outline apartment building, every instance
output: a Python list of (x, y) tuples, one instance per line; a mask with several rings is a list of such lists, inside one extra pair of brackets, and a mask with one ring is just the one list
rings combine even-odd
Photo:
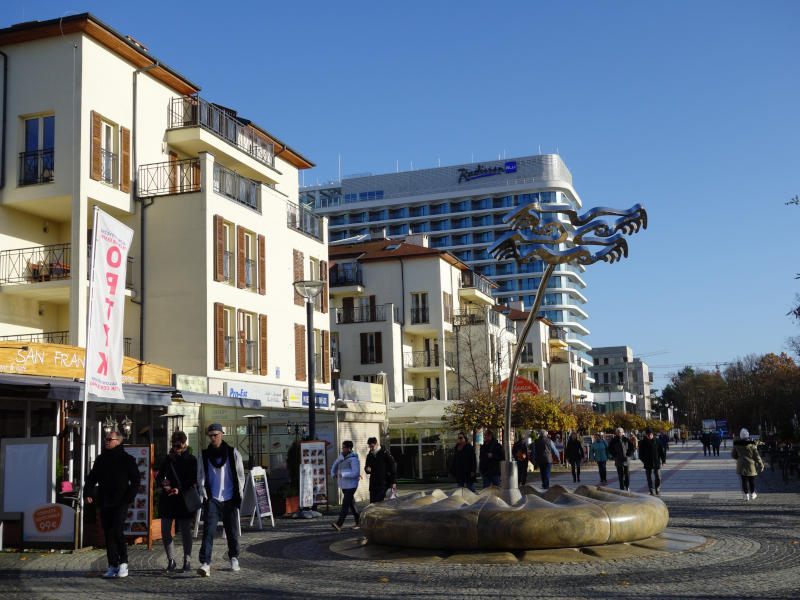
[(331, 309), (335, 316), (332, 326), (332, 345), (335, 364), (341, 378), (384, 383), (384, 376), (391, 402), (404, 402), (433, 399), (450, 400), (471, 396), (476, 392), (507, 378), (515, 342), (514, 323), (497, 309), (491, 293), (494, 284), (473, 271), (447, 251), (427, 247), (425, 235), (404, 241), (386, 239), (333, 243), (329, 247)]
[(645, 362), (635, 357), (632, 349), (626, 346), (612, 346), (610, 347), (595, 347), (589, 353), (593, 360), (593, 364), (590, 368), (595, 380), (592, 388), (599, 403), (609, 404), (609, 412), (623, 410), (627, 412), (633, 412), (648, 419), (652, 413), (650, 398), (653, 376)]
[[(2, 159), (0, 166), (0, 341), (63, 344), (81, 348), (86, 343), (87, 277), (92, 208), (97, 206), (135, 230), (129, 265), (125, 317), (126, 356), (170, 367), (187, 402), (169, 407), (192, 437), (206, 421), (223, 422), (236, 444), (239, 429), (248, 424), (243, 413), (262, 409), (267, 448), (277, 439), (283, 452), (288, 435), (286, 422), (307, 403), (306, 310), (291, 284), (298, 279), (327, 279), (326, 221), (298, 204), (297, 171), (314, 166), (307, 158), (257, 124), (201, 96), (199, 86), (150, 54), (145, 46), (87, 13), (49, 21), (24, 23), (0, 30), (0, 57), (4, 61)], [(325, 290), (315, 301), (312, 326), (318, 397), (322, 411), (332, 410), (328, 294)], [(94, 421), (107, 414), (137, 413), (135, 431), (163, 431), (167, 419), (154, 418), (162, 413), (93, 402)], [(333, 442), (333, 416), (321, 418), (318, 430)]]

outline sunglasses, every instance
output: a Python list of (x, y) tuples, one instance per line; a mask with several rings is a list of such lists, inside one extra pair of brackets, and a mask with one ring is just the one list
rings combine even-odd
[(105, 440), (107, 442), (112, 441), (116, 441), (117, 439), (118, 438), (110, 437), (106, 437)]

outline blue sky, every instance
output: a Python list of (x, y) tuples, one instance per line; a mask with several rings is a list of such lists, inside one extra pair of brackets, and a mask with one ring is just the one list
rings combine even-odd
[(154, 55), (201, 86), (206, 98), (237, 109), (318, 164), (304, 175), (306, 184), (336, 179), (341, 155), (343, 174), (386, 172), (459, 163), (558, 151), (567, 163), (585, 206), (627, 207), (641, 202), (649, 212), (650, 227), (630, 240), (630, 257), (621, 263), (595, 265), (586, 273), (590, 337), (593, 346), (628, 344), (655, 369), (657, 388), (678, 365), (726, 362), (748, 354), (783, 350), (786, 337), (800, 331), (785, 315), (800, 288), (797, 234), (800, 209), (783, 203), (800, 192), (798, 146), (800, 136), (797, 26), (800, 21), (800, 2), (678, 1), (660, 4), (637, 2), (405, 2), (401, 3), (349, 2), (108, 3), (7, 0), (0, 9), (0, 26), (87, 11), (148, 46)]

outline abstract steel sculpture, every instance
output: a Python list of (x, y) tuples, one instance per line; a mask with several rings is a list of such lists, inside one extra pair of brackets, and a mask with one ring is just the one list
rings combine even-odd
[[(579, 216), (570, 204), (532, 202), (509, 213), (503, 218), (512, 228), (502, 235), (489, 251), (497, 260), (513, 258), (519, 263), (533, 263), (541, 260), (548, 265), (538, 287), (535, 300), (521, 333), (512, 359), (506, 396), (504, 434), (503, 440), (506, 458), (511, 458), (511, 437), (510, 433), (513, 390), (519, 361), (524, 342), (540, 308), (548, 281), (557, 265), (568, 263), (587, 266), (600, 260), (611, 263), (628, 256), (628, 245), (624, 237), (647, 227), (647, 215), (640, 203), (625, 211), (604, 207), (596, 207)], [(507, 459), (502, 465), (502, 484), (504, 499), (515, 502), (522, 497), (517, 488), (516, 462)], [(621, 217), (609, 224), (599, 217), (615, 216)], [(594, 254), (587, 246), (602, 246)], [(562, 250), (558, 249), (561, 244), (566, 247)]]

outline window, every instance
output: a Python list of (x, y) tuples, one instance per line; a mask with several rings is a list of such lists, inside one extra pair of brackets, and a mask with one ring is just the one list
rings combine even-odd
[(360, 342), (361, 364), (373, 364), (382, 362), (382, 347), (381, 332), (366, 332), (360, 334)]
[(426, 292), (411, 293), (411, 324), (429, 323), (428, 293)]
[(607, 373), (603, 373), (603, 382), (604, 384), (608, 384), (609, 382), (609, 373), (605, 372)]
[(258, 344), (258, 340), (257, 315), (250, 313), (243, 313), (243, 324), (244, 338), (243, 342), (245, 346), (245, 370), (248, 372), (258, 372), (259, 363), (258, 358), (259, 353)]
[(235, 370), (236, 366), (235, 336), (234, 309), (230, 307), (223, 307), (223, 323), (224, 357), (224, 369), (229, 370)]
[(252, 232), (244, 231), (244, 251), (245, 287), (251, 290), (255, 290), (257, 286), (257, 277), (255, 236)]
[(525, 342), (522, 350), (520, 359), (521, 363), (526, 364), (534, 363), (533, 343), (529, 342)]
[(600, 365), (599, 364), (599, 360), (598, 358), (594, 358), (593, 360), (593, 364), (596, 366)]
[(51, 115), (24, 119), (24, 149), (20, 157), (19, 185), (25, 185), (52, 182), (54, 178), (54, 116)]
[(624, 383), (624, 373), (621, 371), (617, 373), (617, 377), (619, 385)]
[[(320, 268), (320, 260), (315, 258), (311, 257), (309, 259), (309, 280), (320, 281), (323, 280)], [(325, 292), (324, 289), (321, 293), (316, 295), (313, 299), (314, 310), (318, 311), (322, 311), (322, 297)]]
[(115, 152), (116, 144), (115, 136), (116, 128), (108, 122), (102, 121), (101, 126), (101, 171), (100, 180), (105, 183), (112, 185), (116, 184), (116, 170), (117, 156)]
[(609, 360), (606, 356), (604, 359), (603, 357), (603, 363), (604, 365), (608, 365), (609, 364)]
[(314, 353), (313, 351), (314, 365), (314, 378), (316, 382), (322, 382), (324, 379), (324, 371), (325, 371), (322, 359), (323, 353), (323, 347), (322, 332), (318, 329), (314, 329), (313, 333)]

